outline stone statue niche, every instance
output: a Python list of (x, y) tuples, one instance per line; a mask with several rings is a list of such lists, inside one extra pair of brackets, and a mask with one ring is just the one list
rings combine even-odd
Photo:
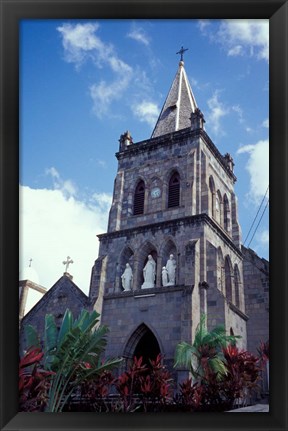
[(162, 282), (163, 286), (174, 286), (176, 283), (176, 267), (177, 267), (176, 263), (176, 259), (175, 259), (173, 254), (171, 253), (167, 261), (166, 265), (162, 269)]
[(132, 268), (131, 267), (129, 263), (126, 263), (126, 266), (124, 271), (122, 275), (121, 274), (122, 286), (125, 292), (126, 291), (132, 290), (133, 276)]
[(150, 255), (149, 253), (147, 262), (145, 265), (143, 269), (143, 272), (144, 282), (141, 287), (142, 289), (147, 288), (151, 288), (155, 287), (156, 269), (156, 263), (151, 254)]
[(162, 284), (163, 286), (167, 286), (168, 284), (168, 272), (166, 267), (164, 265), (162, 268)]

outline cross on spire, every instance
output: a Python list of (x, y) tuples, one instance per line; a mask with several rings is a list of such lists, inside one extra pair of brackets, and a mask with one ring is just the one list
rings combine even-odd
[(72, 259), (68, 256), (67, 255), (67, 260), (62, 262), (64, 263), (62, 264), (66, 265), (65, 270), (66, 274), (68, 272), (68, 268), (70, 264), (74, 263)]
[(181, 56), (180, 61), (183, 61), (183, 56), (184, 52), (188, 50), (188, 48), (186, 49), (183, 48), (183, 45), (181, 48), (176, 54), (180, 54)]
[(29, 263), (29, 267), (31, 267), (31, 264), (33, 260), (34, 259), (30, 258)]

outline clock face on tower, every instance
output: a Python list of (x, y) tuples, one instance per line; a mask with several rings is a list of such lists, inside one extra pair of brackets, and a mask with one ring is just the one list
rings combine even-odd
[(160, 197), (161, 193), (161, 191), (159, 187), (156, 187), (152, 189), (151, 192), (151, 196), (152, 198), (156, 198)]

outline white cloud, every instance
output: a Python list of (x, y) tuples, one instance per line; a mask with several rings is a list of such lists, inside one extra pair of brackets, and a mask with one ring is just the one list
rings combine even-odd
[(233, 47), (228, 50), (228, 56), (238, 56), (243, 55), (243, 47), (241, 45), (237, 45)]
[(125, 90), (126, 90), (130, 82), (131, 74), (127, 74), (129, 75), (120, 77), (113, 82), (108, 84), (106, 81), (101, 81), (100, 83), (90, 86), (90, 95), (93, 101), (93, 112), (98, 118), (102, 118), (108, 111), (112, 102), (121, 99)]
[(134, 106), (134, 114), (141, 122), (145, 122), (147, 123), (152, 127), (154, 127), (159, 115), (159, 109), (158, 105), (152, 102), (149, 102), (144, 100), (139, 104)]
[(115, 78), (111, 83), (103, 80), (90, 86), (90, 95), (93, 101), (93, 111), (98, 118), (100, 118), (107, 113), (112, 102), (121, 98), (128, 86), (133, 76), (133, 71), (131, 67), (118, 57), (112, 45), (105, 43), (98, 37), (96, 33), (99, 28), (99, 24), (95, 23), (86, 23), (82, 24), (64, 24), (56, 29), (62, 34), (62, 42), (64, 50), (64, 57), (66, 61), (74, 63), (78, 69), (87, 59), (91, 59), (98, 68), (102, 68), (104, 64), (108, 66), (115, 75)]
[(221, 131), (220, 124), (222, 117), (226, 116), (229, 112), (229, 110), (219, 99), (220, 90), (216, 90), (212, 96), (208, 101), (207, 103), (210, 110), (207, 115), (207, 123), (212, 129), (214, 133), (218, 135)]
[(238, 149), (237, 154), (242, 154), (246, 153), (249, 155), (247, 163), (246, 168), (250, 176), (250, 184), (249, 197), (256, 203), (260, 202), (265, 194), (267, 188), (269, 184), (269, 140), (262, 140), (253, 145), (247, 145), (242, 147)]
[(198, 21), (198, 28), (200, 29), (201, 33), (205, 35), (206, 33), (206, 31), (210, 24), (210, 21), (206, 19), (207, 20), (201, 19), (199, 20)]
[(47, 169), (46, 170), (46, 175), (51, 175), (51, 176), (53, 180), (53, 185), (55, 189), (59, 189), (65, 196), (75, 196), (77, 193), (77, 189), (76, 187), (71, 180), (63, 180), (60, 175), (56, 168), (52, 167)]
[(132, 28), (132, 30), (127, 34), (127, 38), (128, 37), (147, 46), (149, 45), (150, 41), (148, 36), (142, 28), (133, 23)]
[(264, 120), (262, 124), (263, 127), (265, 128), (269, 128), (269, 119), (268, 118)]
[(97, 166), (102, 167), (100, 168), (106, 169), (107, 167), (107, 162), (105, 160), (97, 159), (96, 158), (96, 162)]
[(88, 59), (94, 57), (93, 53), (97, 52), (99, 59), (104, 59), (111, 51), (111, 47), (104, 44), (95, 34), (99, 27), (98, 23), (87, 23), (81, 24), (79, 23), (75, 25), (68, 23), (66, 23), (56, 28), (62, 36), (62, 42), (64, 50), (64, 57), (67, 62), (75, 63), (76, 67), (80, 67), (82, 63)]
[(258, 239), (261, 244), (266, 246), (269, 245), (269, 230), (266, 230), (262, 231), (259, 235)]
[(225, 20), (221, 22), (219, 31), (215, 40), (219, 41), (226, 50), (228, 55), (232, 56), (243, 55), (255, 56), (258, 59), (263, 59), (267, 61), (269, 60), (269, 20), (267, 19), (259, 20), (261, 19), (242, 19), (240, 20), (232, 19), (230, 20)]
[(243, 113), (243, 109), (238, 105), (234, 105), (233, 107), (232, 105), (232, 110), (237, 113), (239, 120), (240, 124), (244, 123)]
[(73, 275), (73, 281), (88, 295), (92, 267), (98, 255), (98, 240), (96, 235), (107, 230), (108, 214), (112, 198), (109, 194), (94, 194), (88, 203), (76, 199), (72, 196), (68, 196), (61, 190), (35, 189), (25, 186), (20, 186), (20, 275), (23, 274), (24, 268), (28, 266), (30, 258), (33, 259), (32, 266), (39, 276), (39, 283), (45, 287), (51, 288), (62, 275), (65, 269), (63, 262), (69, 254), (74, 262), (69, 268), (69, 272)]
[(65, 59), (66, 61), (75, 63), (79, 66), (85, 60), (90, 58), (95, 62), (98, 67), (102, 67), (103, 63), (108, 64), (115, 73), (126, 74), (133, 70), (125, 62), (118, 58), (112, 45), (104, 42), (96, 35), (96, 32), (99, 28), (99, 24), (86, 23), (84, 24), (78, 24), (74, 25), (70, 24), (66, 24), (56, 29), (62, 34), (62, 42), (64, 50)]
[(105, 193), (94, 193), (92, 197), (93, 201), (96, 202), (97, 206), (99, 206), (99, 209), (104, 210), (105, 218), (108, 213), (110, 209), (112, 202), (112, 195)]

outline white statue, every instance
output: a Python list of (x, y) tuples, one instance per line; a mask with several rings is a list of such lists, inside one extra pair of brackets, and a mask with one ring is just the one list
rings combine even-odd
[(153, 258), (152, 255), (148, 255), (148, 260), (143, 270), (144, 282), (141, 287), (142, 288), (153, 288), (155, 285), (156, 265), (156, 263)]
[(164, 266), (163, 265), (162, 272), (162, 282), (163, 286), (167, 286), (168, 284), (168, 272), (166, 267)]
[(170, 256), (168, 260), (167, 261), (166, 268), (168, 272), (168, 284), (166, 285), (175, 285), (176, 269), (176, 261), (173, 254), (170, 254)]
[(133, 277), (132, 269), (129, 263), (126, 263), (126, 267), (124, 272), (121, 277), (122, 281), (122, 285), (125, 291), (131, 290)]

